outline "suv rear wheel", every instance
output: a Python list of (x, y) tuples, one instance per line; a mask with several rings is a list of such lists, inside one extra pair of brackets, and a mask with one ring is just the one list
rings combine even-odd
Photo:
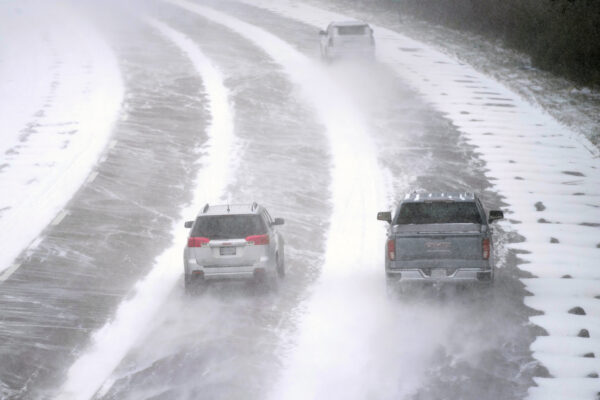
[(187, 274), (184, 278), (184, 287), (186, 295), (195, 295), (200, 293), (204, 287), (205, 283), (203, 279), (196, 279), (192, 276), (187, 276)]
[(285, 263), (282, 256), (281, 258), (278, 253), (277, 255), (276, 262), (277, 273), (279, 278), (284, 278), (285, 276)]

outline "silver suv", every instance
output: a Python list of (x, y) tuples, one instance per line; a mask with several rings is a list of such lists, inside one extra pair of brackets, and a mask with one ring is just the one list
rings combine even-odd
[(276, 285), (278, 278), (285, 276), (284, 251), (284, 241), (276, 227), (284, 223), (284, 219), (271, 217), (265, 208), (255, 203), (250, 204), (224, 205), (205, 205), (194, 221), (185, 221), (185, 227), (191, 229), (184, 252), (185, 287), (187, 292), (193, 292), (199, 285), (209, 280), (234, 279), (251, 280), (271, 286)]

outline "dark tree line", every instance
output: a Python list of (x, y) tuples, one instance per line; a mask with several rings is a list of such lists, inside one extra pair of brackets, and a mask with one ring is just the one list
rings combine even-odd
[(534, 66), (565, 76), (581, 84), (592, 85), (600, 85), (600, 0), (384, 0), (400, 12), (410, 14), (426, 20), (459, 29), (473, 31), (494, 38), (500, 38), (507, 44), (531, 56)]

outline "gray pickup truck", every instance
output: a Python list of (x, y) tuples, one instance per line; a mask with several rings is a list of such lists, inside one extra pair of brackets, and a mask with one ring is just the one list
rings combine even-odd
[(385, 249), (385, 266), (387, 281), (390, 288), (397, 287), (400, 282), (481, 282), (491, 284), (494, 278), (493, 244), (490, 223), (503, 218), (503, 211), (494, 210), (487, 213), (478, 197), (472, 193), (413, 193), (407, 195), (397, 207), (393, 216), (391, 212), (378, 212), (378, 220), (388, 221), (389, 225)]

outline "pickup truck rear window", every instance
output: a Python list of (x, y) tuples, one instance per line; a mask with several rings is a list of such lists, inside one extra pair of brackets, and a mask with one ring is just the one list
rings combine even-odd
[(205, 237), (211, 239), (229, 239), (244, 238), (251, 235), (262, 235), (267, 233), (266, 225), (259, 215), (224, 215), (204, 216), (198, 217), (193, 227), (192, 236), (197, 237)]
[(430, 224), (453, 223), (467, 223), (482, 224), (481, 216), (475, 202), (421, 202), (409, 203), (411, 202), (402, 204), (395, 223), (398, 224)]

